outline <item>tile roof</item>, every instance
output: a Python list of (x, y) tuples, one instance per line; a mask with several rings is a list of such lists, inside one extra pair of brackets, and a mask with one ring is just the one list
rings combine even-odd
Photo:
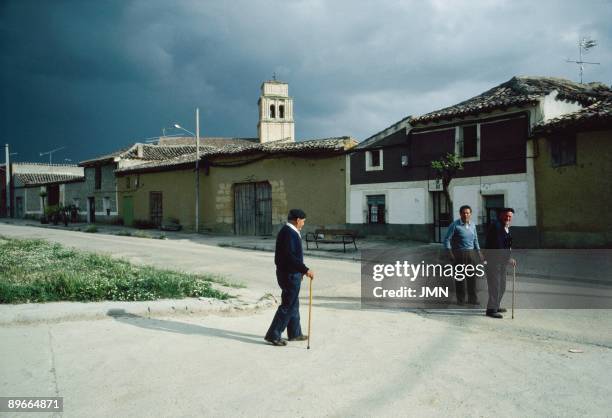
[[(340, 154), (353, 147), (358, 143), (350, 137), (335, 137), (331, 138), (310, 140), (289, 143), (276, 141), (262, 144), (258, 143), (226, 143), (220, 146), (215, 146), (205, 143), (200, 146), (200, 157), (215, 157), (236, 156), (254, 154), (258, 154), (266, 156), (278, 155), (330, 153), (335, 154)], [(170, 159), (159, 161), (155, 161), (123, 168), (116, 170), (117, 173), (124, 173), (140, 171), (151, 171), (162, 168), (167, 168), (195, 163), (196, 159), (196, 153), (191, 153)]]
[(68, 182), (84, 180), (84, 176), (80, 175), (68, 174), (35, 173), (34, 173), (16, 173), (14, 176), (25, 186), (31, 186), (48, 184), (55, 183), (66, 183)]
[(412, 124), (417, 124), (453, 118), (521, 105), (534, 104), (544, 96), (555, 90), (558, 91), (558, 99), (576, 101), (585, 106), (592, 104), (600, 97), (607, 94), (611, 91), (609, 87), (601, 83), (579, 84), (566, 79), (550, 77), (517, 76), (479, 95), (452, 106), (431, 112), (413, 119)]
[(549, 133), (565, 129), (583, 129), (612, 128), (612, 94), (610, 97), (595, 103), (585, 108), (578, 111), (561, 116), (539, 124), (535, 126), (532, 132), (532, 137), (539, 134)]
[[(159, 161), (174, 158), (183, 155), (195, 152), (195, 144), (184, 141), (165, 140), (161, 145), (137, 143), (128, 148), (121, 149), (112, 153), (100, 156), (92, 159), (81, 161), (80, 165), (93, 165), (110, 161), (116, 159), (124, 159), (150, 161)], [(249, 138), (232, 138), (210, 137), (202, 137), (200, 144), (201, 146), (208, 145), (218, 147), (228, 145), (248, 145), (253, 143), (253, 139)], [(139, 147), (142, 151), (142, 157), (139, 157)]]

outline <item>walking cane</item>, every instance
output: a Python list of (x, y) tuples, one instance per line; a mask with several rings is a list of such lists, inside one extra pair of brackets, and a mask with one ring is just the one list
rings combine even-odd
[(512, 299), (512, 319), (514, 319), (514, 315), (515, 299), (516, 279), (516, 267), (517, 266), (513, 265), (513, 280)]
[(312, 301), (312, 278), (309, 278), (309, 299), (308, 320), (308, 324), (307, 345), (307, 349), (310, 349), (310, 345), (311, 325), (311, 321)]

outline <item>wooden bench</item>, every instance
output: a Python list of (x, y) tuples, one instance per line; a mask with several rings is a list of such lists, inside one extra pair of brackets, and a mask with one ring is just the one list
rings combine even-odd
[(306, 233), (306, 239), (307, 249), (309, 249), (309, 243), (314, 242), (318, 250), (318, 244), (343, 244), (343, 249), (346, 253), (346, 244), (353, 244), (357, 251), (356, 240), (358, 231), (342, 229), (316, 229), (314, 233)]

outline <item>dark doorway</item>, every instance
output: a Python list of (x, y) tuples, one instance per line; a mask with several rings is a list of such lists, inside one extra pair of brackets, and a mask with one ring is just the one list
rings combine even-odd
[(271, 235), (272, 231), (272, 208), (271, 187), (268, 182), (259, 182), (255, 183), (242, 183), (234, 185), (234, 227), (236, 235)]
[(46, 201), (47, 206), (52, 206), (59, 205), (59, 185), (48, 185), (47, 188), (47, 203)]
[(446, 234), (448, 227), (452, 221), (448, 201), (444, 192), (438, 191), (432, 192), (433, 212), (434, 238), (434, 242), (442, 242)]
[(88, 197), (88, 222), (91, 223), (95, 223), (95, 197)]
[(150, 192), (150, 221), (156, 226), (160, 227), (162, 222), (163, 216), (163, 206), (162, 201), (163, 199), (162, 192)]
[(497, 219), (497, 214), (500, 209), (504, 208), (504, 195), (484, 195), (485, 217), (484, 222), (487, 227), (491, 222)]

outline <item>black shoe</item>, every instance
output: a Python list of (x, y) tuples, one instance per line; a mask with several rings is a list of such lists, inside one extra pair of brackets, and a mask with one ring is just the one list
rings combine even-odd
[(499, 319), (503, 318), (503, 316), (495, 311), (487, 311), (486, 314), (486, 316)]
[(275, 346), (286, 346), (287, 344), (286, 340), (282, 339), (274, 340), (267, 338), (265, 338), (265, 340)]
[(497, 310), (498, 313), (503, 313), (507, 312), (507, 309), (503, 308), (500, 308), (498, 309)]
[(295, 337), (289, 338), (289, 341), (304, 341), (308, 340), (308, 336), (306, 335), (300, 335)]

